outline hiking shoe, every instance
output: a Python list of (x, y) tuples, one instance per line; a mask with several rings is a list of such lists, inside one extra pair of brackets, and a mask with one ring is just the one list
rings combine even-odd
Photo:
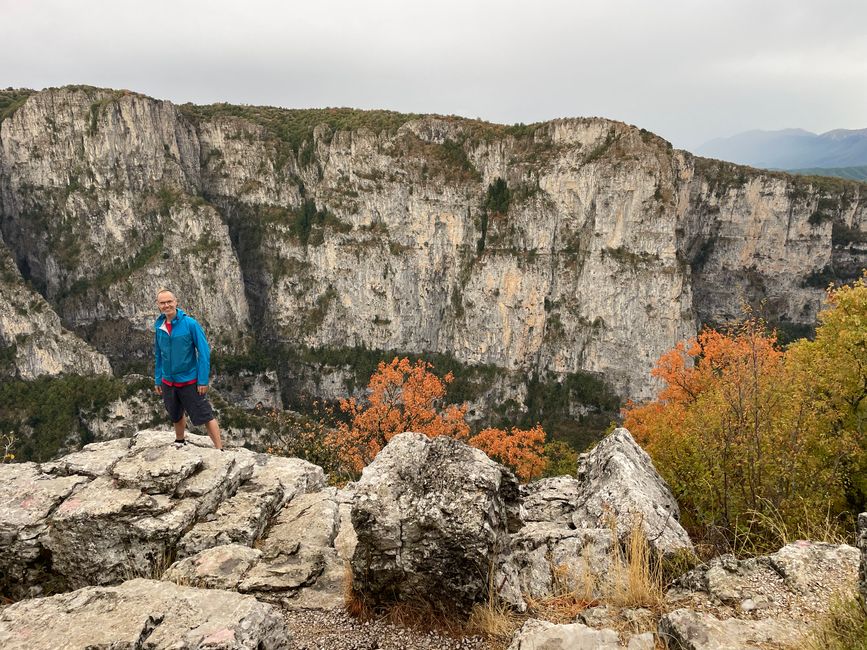
[(177, 438), (174, 442), (174, 445), (176, 449), (180, 449), (181, 448), (187, 444), (187, 440), (183, 439), (178, 440)]

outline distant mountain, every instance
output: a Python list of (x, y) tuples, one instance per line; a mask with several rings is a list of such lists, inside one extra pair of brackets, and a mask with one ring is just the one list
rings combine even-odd
[(717, 138), (706, 143), (697, 149), (695, 153), (707, 157), (763, 168), (787, 170), (841, 168), (867, 166), (867, 129), (853, 130), (836, 129), (819, 135), (800, 129), (786, 129), (777, 131), (752, 130), (727, 138)]

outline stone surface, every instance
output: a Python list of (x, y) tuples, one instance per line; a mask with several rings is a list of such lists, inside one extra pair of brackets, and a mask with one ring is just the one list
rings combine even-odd
[[(188, 433), (186, 447), (175, 449), (171, 431), (144, 430), (132, 437), (88, 445), (85, 449), (40, 466), (32, 463), (0, 465), (0, 589), (18, 597), (41, 589), (50, 580), (53, 590), (115, 583), (134, 577), (159, 577), (175, 558), (236, 541), (252, 547), (278, 512), (298, 496), (324, 487), (323, 469), (304, 461), (252, 453), (243, 449), (222, 452), (213, 448), (208, 438)], [(322, 552), (336, 555), (333, 536), (325, 542)], [(328, 493), (331, 511), (336, 512), (339, 504), (333, 491)], [(225, 579), (218, 574), (214, 584)]]
[(556, 624), (536, 619), (530, 619), (517, 631), (507, 650), (620, 650), (624, 647), (620, 644), (617, 632), (611, 629), (597, 630), (579, 623), (567, 624)]
[(658, 633), (669, 648), (680, 650), (761, 650), (770, 647), (778, 648), (790, 644), (796, 644), (802, 639), (800, 630), (787, 621), (729, 619), (721, 620), (709, 613), (699, 613), (684, 609), (679, 609), (661, 616)]
[(865, 610), (867, 610), (867, 513), (861, 513), (858, 518), (858, 545), (861, 555), (859, 574), (859, 590)]
[(524, 509), (524, 518), (526, 522), (543, 522), (572, 525), (572, 516), (578, 504), (583, 483), (572, 477), (562, 476), (543, 479), (521, 486), (521, 492)]
[(417, 598), (419, 594), (463, 610), (484, 597), (491, 572), (508, 546), (508, 535), (520, 526), (518, 483), (512, 474), (479, 451), (447, 437), (429, 438), (419, 433), (404, 433), (394, 437), (364, 471), (355, 488), (351, 519), (358, 539), (352, 560), (353, 586), (364, 597), (375, 603)]
[(100, 476), (108, 473), (121, 458), (127, 454), (132, 440), (125, 438), (119, 438), (103, 442), (87, 444), (81, 451), (66, 455), (53, 462), (43, 463), (41, 467), (43, 472), (64, 476), (75, 474), (92, 477)]
[(172, 564), (163, 575), (162, 579), (180, 584), (203, 588), (237, 590), (238, 586), (252, 566), (258, 562), (262, 554), (259, 550), (238, 544), (227, 544), (206, 549)]
[(611, 530), (605, 529), (577, 529), (541, 522), (534, 522), (527, 525), (512, 537), (510, 563), (517, 569), (520, 591), (536, 599), (540, 599), (575, 591), (587, 595), (588, 600), (597, 596), (610, 567), (613, 547)]
[[(684, 601), (697, 593), (706, 594), (715, 602), (745, 609), (758, 609), (776, 612), (788, 610), (792, 604), (805, 598), (825, 602), (837, 592), (854, 591), (860, 558), (858, 549), (847, 545), (834, 545), (801, 541), (790, 544), (771, 555), (739, 560), (730, 555), (720, 556), (680, 577), (666, 596), (672, 602)], [(746, 608), (742, 605), (747, 601), (751, 601)]]
[(179, 541), (178, 556), (183, 557), (214, 546), (232, 543), (250, 545), (261, 536), (267, 523), (280, 508), (298, 494), (319, 489), (324, 485), (324, 474), (321, 468), (299, 459), (273, 457), (262, 454), (252, 457), (252, 476), (240, 486), (235, 494), (221, 503), (211, 518), (197, 522)]
[(203, 590), (144, 579), (135, 579), (114, 587), (91, 587), (51, 597), (18, 602), (0, 611), (0, 645), (6, 650), (55, 650), (62, 647), (71, 650), (95, 648), (170, 648), (188, 650), (204, 648), (242, 650), (274, 650), (291, 648), (292, 644), (281, 615), (275, 608), (251, 597), (221, 590)]
[(38, 585), (41, 580), (36, 563), (43, 551), (41, 539), (48, 529), (48, 519), (59, 505), (76, 490), (88, 482), (88, 478), (76, 475), (59, 477), (43, 474), (35, 463), (4, 464), (0, 473), (0, 589), (20, 598), (29, 587)]
[(652, 549), (665, 556), (694, 551), (688, 535), (679, 522), (679, 508), (669, 488), (653, 466), (648, 454), (637, 445), (628, 430), (619, 427), (579, 460), (578, 485), (573, 488), (578, 494), (571, 517), (575, 528), (602, 528), (615, 526), (620, 537), (625, 537), (634, 525), (640, 525)]

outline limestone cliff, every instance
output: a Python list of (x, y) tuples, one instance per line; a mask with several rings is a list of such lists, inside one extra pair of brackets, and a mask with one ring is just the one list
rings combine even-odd
[(804, 179), (695, 158), (642, 129), (602, 119), (565, 119), (529, 126), (506, 127), (462, 119), (334, 109), (303, 111), (221, 105), (179, 107), (132, 93), (73, 87), (35, 93), (0, 124), (0, 229), (24, 275), (43, 292), (64, 320), (114, 359), (144, 353), (155, 288), (170, 284), (223, 347), (240, 350), (248, 339), (298, 348), (370, 348), (445, 353), (468, 365), (489, 364), (519, 374), (597, 372), (625, 395), (642, 398), (653, 391), (647, 373), (659, 355), (704, 322), (719, 322), (738, 315), (744, 302), (759, 306), (770, 320), (798, 330), (813, 325), (827, 281), (852, 279), (867, 265), (867, 211), (862, 184), (825, 179)]

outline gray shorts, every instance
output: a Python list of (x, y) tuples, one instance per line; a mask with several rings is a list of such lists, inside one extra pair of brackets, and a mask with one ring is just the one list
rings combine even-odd
[(198, 387), (194, 384), (178, 387), (162, 384), (162, 395), (165, 408), (173, 422), (178, 422), (183, 416), (185, 410), (194, 425), (202, 425), (214, 419), (212, 407), (206, 398), (198, 393)]

